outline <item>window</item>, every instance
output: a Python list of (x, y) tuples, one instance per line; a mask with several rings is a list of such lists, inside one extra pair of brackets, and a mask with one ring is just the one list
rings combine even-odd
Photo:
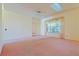
[(61, 30), (61, 21), (57, 19), (52, 20), (48, 21), (47, 22), (47, 32), (50, 33), (59, 33)]

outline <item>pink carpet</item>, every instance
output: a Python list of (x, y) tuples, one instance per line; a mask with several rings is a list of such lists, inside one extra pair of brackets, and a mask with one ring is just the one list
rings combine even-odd
[(79, 56), (79, 41), (74, 41), (62, 39), (60, 39), (49, 37), (44, 38), (46, 37), (33, 37), (32, 40), (25, 40), (13, 43), (10, 43), (3, 46), (5, 47), (3, 47), (1, 55), (4, 56)]

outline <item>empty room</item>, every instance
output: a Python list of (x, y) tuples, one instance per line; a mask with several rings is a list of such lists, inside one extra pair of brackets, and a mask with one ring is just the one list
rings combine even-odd
[(79, 3), (0, 3), (0, 55), (3, 56), (79, 56)]

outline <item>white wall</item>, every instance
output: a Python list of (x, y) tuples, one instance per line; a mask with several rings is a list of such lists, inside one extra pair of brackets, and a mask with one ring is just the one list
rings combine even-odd
[(71, 10), (63, 13), (65, 20), (65, 37), (66, 39), (77, 40), (79, 41), (79, 8), (76, 8), (78, 9)]
[[(19, 13), (17, 13), (11, 10), (6, 10), (4, 7), (2, 18), (3, 18), (2, 21), (3, 25), (2, 23), (3, 37), (3, 41), (7, 41), (5, 42), (10, 41), (12, 41), (19, 38), (30, 37), (32, 36), (32, 17), (31, 16), (27, 16), (23, 14)], [(7, 28), (7, 31), (5, 31), (5, 28)], [(7, 7), (6, 6), (6, 8), (7, 8)]]
[(0, 42), (1, 44), (2, 36), (2, 6), (0, 2)]
[(0, 2), (0, 52), (1, 54), (2, 46), (2, 6)]

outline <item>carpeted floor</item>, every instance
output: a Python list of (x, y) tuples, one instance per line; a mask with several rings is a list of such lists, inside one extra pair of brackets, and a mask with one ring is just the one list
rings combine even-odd
[[(62, 39), (55, 38), (49, 37), (44, 38), (46, 37), (33, 37), (32, 40), (25, 40), (13, 43), (10, 43), (3, 46), (5, 47), (3, 47), (1, 55), (4, 56), (79, 56), (79, 41), (74, 41)], [(36, 40), (37, 39), (39, 40)]]

